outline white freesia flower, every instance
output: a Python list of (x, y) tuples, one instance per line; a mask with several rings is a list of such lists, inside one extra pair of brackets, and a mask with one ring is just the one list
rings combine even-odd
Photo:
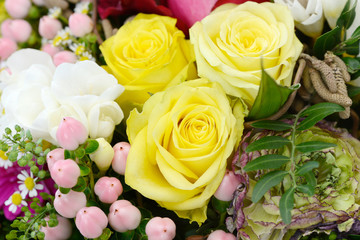
[(74, 64), (66, 63), (62, 64), (56, 68), (53, 63), (51, 57), (46, 53), (32, 49), (25, 49), (18, 51), (8, 58), (7, 65), (10, 73), (0, 73), (0, 81), (4, 82), (5, 86), (1, 98), (1, 104), (4, 108), (5, 115), (0, 118), (10, 119), (12, 123), (17, 124), (25, 128), (30, 130), (34, 138), (42, 138), (52, 143), (56, 144), (56, 130), (62, 118), (66, 116), (75, 118), (83, 123), (92, 138), (104, 137), (110, 140), (116, 124), (119, 124), (123, 118), (123, 114), (120, 108), (114, 101), (123, 92), (124, 87), (118, 84), (114, 76), (109, 74), (94, 62), (90, 61), (84, 61)]
[[(346, 36), (348, 38), (352, 37), (351, 36), (354, 32), (360, 25), (360, 1), (358, 0), (355, 11), (356, 13), (354, 20), (351, 26), (347, 29)], [(356, 0), (351, 0), (351, 5), (352, 7), (355, 1)]]
[[(323, 28), (324, 23), (323, 8), (321, 0), (274, 0), (275, 3), (279, 3), (287, 6), (291, 12), (294, 19), (296, 27), (302, 32), (306, 35), (315, 38), (321, 35)], [(336, 1), (338, 0), (333, 0)]]
[(336, 23), (347, 1), (348, 0), (322, 0), (323, 7), (323, 11), (326, 19), (329, 25), (332, 29), (336, 27)]

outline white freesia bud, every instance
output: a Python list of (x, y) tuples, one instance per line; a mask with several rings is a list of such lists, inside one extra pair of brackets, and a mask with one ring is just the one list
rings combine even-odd
[[(324, 22), (322, 0), (274, 0), (275, 3), (279, 3), (287, 6), (291, 12), (294, 19), (296, 28), (297, 28), (306, 35), (315, 38), (321, 35), (323, 28)], [(338, 1), (334, 0), (332, 1)]]
[(99, 146), (97, 150), (94, 153), (90, 154), (90, 159), (95, 162), (95, 163), (101, 172), (105, 172), (110, 166), (112, 162), (112, 160), (114, 156), (114, 151), (111, 145), (103, 138), (97, 138), (96, 140), (99, 144)]
[(332, 29), (336, 27), (336, 23), (347, 1), (348, 0), (322, 0), (323, 7), (323, 11), (326, 19), (329, 25)]
[(116, 102), (112, 101), (108, 101), (96, 104), (89, 110), (88, 117), (89, 134), (91, 138), (102, 137), (111, 139), (112, 133), (114, 132), (115, 126), (120, 123), (124, 116), (122, 110)]

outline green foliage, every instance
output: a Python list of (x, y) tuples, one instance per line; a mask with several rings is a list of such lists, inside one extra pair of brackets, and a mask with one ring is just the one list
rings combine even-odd
[[(290, 178), (290, 184), (286, 189), (280, 200), (279, 206), (282, 219), (285, 224), (291, 223), (291, 211), (294, 205), (294, 193), (299, 192), (304, 193), (311, 197), (314, 194), (316, 185), (316, 179), (313, 170), (319, 167), (319, 162), (311, 159), (305, 162), (295, 160), (300, 159), (302, 155), (334, 147), (337, 145), (335, 144), (318, 141), (313, 141), (303, 142), (296, 144), (297, 135), (302, 131), (308, 129), (313, 126), (319, 121), (333, 113), (343, 111), (343, 107), (332, 103), (319, 103), (303, 110), (296, 114), (292, 124), (286, 123), (282, 121), (259, 121), (252, 124), (255, 127), (277, 131), (282, 131), (286, 130), (287, 135), (282, 132), (282, 135), (289, 136), (288, 138), (279, 136), (265, 136), (249, 144), (245, 151), (247, 152), (260, 151), (265, 151), (268, 149), (278, 149), (286, 146), (290, 151), (289, 156), (274, 154), (263, 155), (252, 160), (244, 168), (245, 171), (256, 171), (260, 170), (265, 171), (263, 176), (257, 182), (254, 187), (252, 194), (252, 201), (256, 203), (264, 196), (264, 194), (282, 182), (285, 177)], [(306, 184), (302, 184), (303, 177), (306, 180)], [(269, 169), (274, 169), (267, 173)], [(284, 164), (287, 166), (285, 169)]]
[(262, 68), (262, 75), (258, 94), (248, 116), (249, 119), (260, 119), (268, 117), (272, 115), (277, 112), (280, 108), (286, 101), (288, 97), (293, 91), (299, 87), (299, 84), (289, 88), (284, 86), (278, 85)]

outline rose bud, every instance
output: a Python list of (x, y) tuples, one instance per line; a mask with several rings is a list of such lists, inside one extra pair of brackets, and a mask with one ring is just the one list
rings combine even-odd
[(119, 174), (123, 175), (125, 174), (126, 162), (127, 158), (130, 148), (130, 144), (126, 142), (119, 142), (113, 146), (114, 154), (114, 156), (112, 160), (112, 166), (113, 170)]
[(229, 201), (233, 199), (233, 194), (240, 183), (240, 181), (236, 176), (233, 171), (231, 171), (227, 170), (221, 183), (215, 193), (214, 196), (218, 199), (222, 201)]
[[(72, 226), (70, 222), (67, 218), (62, 217), (58, 215), (57, 214), (58, 225), (54, 227), (49, 227), (47, 222), (47, 224), (46, 227), (41, 227), (40, 231), (42, 231), (45, 235), (45, 236), (44, 240), (65, 240), (69, 238), (70, 238), (72, 231)], [(49, 218), (47, 215), (44, 219), (48, 222)]]
[(29, 0), (5, 0), (5, 7), (10, 16), (14, 18), (24, 18), (28, 15), (31, 5), (31, 1)]
[(236, 238), (233, 234), (224, 232), (223, 230), (217, 230), (213, 232), (208, 236), (207, 240), (236, 240)]
[(77, 192), (72, 190), (71, 189), (69, 193), (65, 194), (61, 193), (58, 189), (55, 194), (54, 205), (55, 210), (61, 215), (64, 217), (69, 218), (74, 218), (80, 209), (85, 207), (87, 202), (85, 194), (82, 192)]
[(176, 226), (174, 222), (169, 218), (165, 217), (166, 218), (157, 217), (153, 217), (147, 224), (145, 230), (147, 237), (148, 235), (148, 240), (172, 240), (176, 235)]
[(4, 60), (8, 58), (11, 54), (17, 50), (17, 43), (13, 40), (9, 38), (0, 38), (0, 60)]
[(74, 160), (70, 159), (65, 159), (67, 160), (59, 160), (55, 162), (50, 171), (50, 173), (51, 177), (58, 186), (65, 188), (70, 188), (74, 187), (77, 183), (78, 178), (80, 175), (80, 169), (78, 165)]
[(13, 40), (20, 43), (25, 42), (28, 40), (31, 34), (32, 29), (30, 24), (26, 21), (22, 19), (17, 19), (13, 20), (9, 19), (4, 21), (1, 25), (1, 32), (3, 37), (12, 39)]
[(52, 168), (56, 161), (60, 160), (64, 160), (64, 149), (62, 148), (57, 148), (51, 151), (46, 155), (46, 159), (49, 170), (51, 171)]
[(62, 25), (60, 21), (57, 19), (53, 18), (49, 16), (44, 16), (42, 17), (41, 17), (38, 30), (39, 30), (39, 34), (43, 37), (50, 40), (51, 39), (53, 39), (56, 35), (58, 31), (62, 29)]
[(119, 232), (127, 232), (125, 231), (136, 229), (140, 223), (141, 219), (141, 213), (138, 208), (132, 205), (129, 201), (125, 200), (118, 200), (113, 203), (110, 207), (109, 213), (108, 216), (110, 226), (116, 231)]
[(75, 63), (77, 62), (77, 58), (75, 54), (74, 53), (70, 51), (65, 50), (57, 53), (53, 56), (53, 61), (55, 65), (56, 66), (57, 66), (63, 63)]
[(69, 18), (69, 27), (72, 34), (77, 37), (82, 37), (87, 34), (91, 32), (93, 28), (93, 24), (94, 25), (92, 20), (88, 15), (80, 13), (73, 13)]
[(114, 151), (110, 144), (103, 138), (97, 138), (96, 140), (99, 144), (99, 146), (97, 150), (93, 153), (89, 155), (91, 160), (94, 161), (97, 166), (101, 172), (105, 172), (110, 166), (112, 162), (112, 160), (114, 156)]
[(116, 201), (121, 194), (123, 190), (121, 183), (117, 178), (104, 176), (99, 179), (96, 183), (94, 187), (94, 191), (95, 193), (98, 197), (101, 202), (106, 203), (112, 203)]
[(93, 207), (85, 207), (79, 210), (77, 214), (76, 213), (76, 218), (75, 222), (76, 226), (79, 230), (82, 235), (87, 238), (96, 238), (100, 236), (106, 227), (108, 223), (108, 219), (104, 212), (99, 208), (97, 207), (91, 206)]
[(56, 138), (60, 146), (65, 149), (70, 150), (74, 150), (78, 148), (78, 146), (86, 141), (88, 137), (88, 134), (87, 130), (83, 124), (79, 121), (71, 117), (64, 117), (61, 122), (57, 130), (56, 134)]

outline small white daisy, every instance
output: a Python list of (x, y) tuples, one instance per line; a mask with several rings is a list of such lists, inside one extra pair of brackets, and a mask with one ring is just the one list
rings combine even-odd
[(19, 191), (15, 191), (9, 198), (9, 199), (4, 202), (5, 206), (9, 206), (10, 204), (9, 211), (13, 213), (15, 213), (16, 212), (18, 207), (26, 206), (28, 205), (26, 201), (23, 198)]
[(74, 12), (77, 13), (88, 14), (90, 9), (89, 7), (90, 3), (88, 2), (81, 2), (77, 3), (74, 9)]
[(86, 51), (82, 53), (79, 59), (79, 61), (83, 61), (88, 60), (95, 61), (95, 58), (88, 52)]
[(34, 178), (32, 172), (30, 172), (30, 176), (26, 170), (22, 170), (20, 174), (18, 174), (17, 178), (19, 179), (18, 183), (20, 183), (19, 188), (19, 189), (21, 192), (22, 197), (26, 198), (25, 197), (29, 194), (29, 197), (34, 197), (38, 195), (37, 190), (41, 190), (45, 187), (41, 184), (36, 184), (36, 180), (39, 178)]
[(4, 169), (8, 169), (8, 168), (13, 166), (13, 162), (10, 161), (6, 155), (4, 151), (0, 150), (0, 167), (3, 167)]
[(53, 18), (58, 18), (61, 14), (62, 11), (60, 7), (52, 7), (54, 8), (50, 8), (48, 11), (48, 16), (52, 17)]
[(79, 56), (85, 52), (86, 48), (84, 43), (74, 43), (70, 45), (69, 48), (78, 56)]

